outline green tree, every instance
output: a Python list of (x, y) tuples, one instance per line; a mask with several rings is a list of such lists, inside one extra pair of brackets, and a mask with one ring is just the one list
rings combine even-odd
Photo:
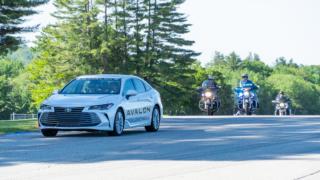
[[(186, 48), (192, 46), (194, 42), (184, 39), (183, 35), (188, 32), (190, 26), (187, 22), (187, 17), (176, 9), (185, 1), (183, 0), (173, 0), (167, 1), (153, 2), (154, 14), (150, 13), (151, 18), (151, 22), (147, 27), (147, 40), (145, 52), (145, 71), (140, 75), (159, 88), (160, 92), (165, 95), (163, 99), (165, 106), (179, 114), (186, 114), (185, 109), (189, 106), (192, 95), (190, 92), (195, 90), (191, 88), (194, 81), (194, 70), (190, 68), (196, 60), (194, 58), (200, 54)], [(178, 102), (174, 107), (172, 107), (172, 102)]]
[(33, 52), (32, 52), (31, 48), (25, 45), (21, 45), (23, 46), (20, 46), (17, 50), (12, 52), (8, 54), (7, 53), (7, 58), (14, 61), (19, 61), (23, 63), (25, 65), (30, 63), (32, 59), (35, 59), (33, 58), (37, 55)]
[(241, 64), (241, 68), (250, 71), (257, 73), (259, 73), (265, 77), (270, 76), (273, 70), (267, 65), (261, 61), (256, 60), (252, 60), (246, 59), (247, 60), (243, 60)]
[(0, 3), (0, 55), (4, 55), (10, 50), (16, 50), (22, 42), (21, 38), (13, 35), (18, 33), (25, 32), (33, 31), (38, 27), (26, 27), (21, 25), (24, 21), (23, 17), (32, 15), (38, 13), (32, 8), (48, 2), (48, 0), (1, 0)]
[(240, 57), (234, 52), (232, 52), (232, 53), (227, 56), (226, 55), (225, 61), (226, 59), (226, 65), (229, 69), (230, 67), (230, 70), (236, 70), (240, 68), (242, 66), (240, 66), (242, 61)]
[(15, 113), (24, 112), (28, 112), (31, 99), (27, 90), (23, 80), (18, 78), (19, 74), (23, 71), (23, 64), (18, 61), (14, 61), (7, 59), (0, 59), (0, 119), (9, 119), (12, 112), (17, 112)]

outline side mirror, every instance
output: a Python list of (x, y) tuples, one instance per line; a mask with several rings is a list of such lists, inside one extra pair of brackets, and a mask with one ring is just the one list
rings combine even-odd
[(59, 94), (59, 90), (54, 90), (52, 94), (55, 95)]
[(125, 96), (126, 96), (127, 99), (132, 96), (136, 96), (138, 94), (137, 91), (133, 90), (128, 90)]

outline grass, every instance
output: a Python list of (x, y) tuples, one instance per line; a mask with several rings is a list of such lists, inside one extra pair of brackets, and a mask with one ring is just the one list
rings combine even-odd
[(30, 120), (0, 120), (0, 134), (11, 133), (15, 132), (28, 131), (33, 131), (37, 130), (38, 126), (37, 124), (37, 120), (33, 119), (28, 119)]

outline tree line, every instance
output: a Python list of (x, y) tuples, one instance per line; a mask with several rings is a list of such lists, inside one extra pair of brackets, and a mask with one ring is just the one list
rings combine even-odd
[(233, 114), (233, 89), (240, 79), (240, 74), (246, 72), (260, 86), (259, 95), (261, 103), (260, 114), (272, 114), (273, 110), (271, 101), (279, 90), (284, 90), (292, 99), (296, 114), (319, 114), (320, 100), (320, 66), (302, 66), (284, 58), (276, 59), (276, 66), (268, 66), (255, 54), (251, 54), (243, 60), (234, 52), (228, 55), (217, 52), (212, 60), (203, 67), (197, 59), (198, 53), (192, 50), (193, 41), (184, 39), (183, 35), (188, 33), (190, 25), (185, 15), (178, 11), (179, 6), (184, 3), (184, 0), (54, 0), (57, 11), (53, 15), (58, 19), (56, 23), (46, 27), (36, 42), (36, 46), (30, 51), (25, 46), (14, 52), (16, 46), (2, 45), (0, 63), (0, 118), (8, 118), (10, 112), (35, 112), (43, 100), (51, 94), (54, 89), (59, 89), (66, 83), (78, 75), (108, 73), (134, 74), (143, 78), (160, 91), (164, 105), (166, 114), (199, 114), (198, 105), (199, 98), (196, 89), (209, 74), (214, 75), (221, 86), (220, 95), (222, 99), (222, 107), (219, 114)]

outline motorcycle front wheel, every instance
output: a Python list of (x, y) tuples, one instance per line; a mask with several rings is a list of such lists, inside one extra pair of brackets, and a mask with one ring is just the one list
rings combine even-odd
[(291, 114), (289, 109), (286, 110), (286, 115), (290, 116)]
[(252, 114), (250, 108), (249, 107), (249, 103), (245, 103), (243, 109), (244, 107), (244, 113), (247, 115), (251, 115)]
[(208, 109), (207, 114), (210, 116), (214, 114), (213, 110), (212, 109)]

